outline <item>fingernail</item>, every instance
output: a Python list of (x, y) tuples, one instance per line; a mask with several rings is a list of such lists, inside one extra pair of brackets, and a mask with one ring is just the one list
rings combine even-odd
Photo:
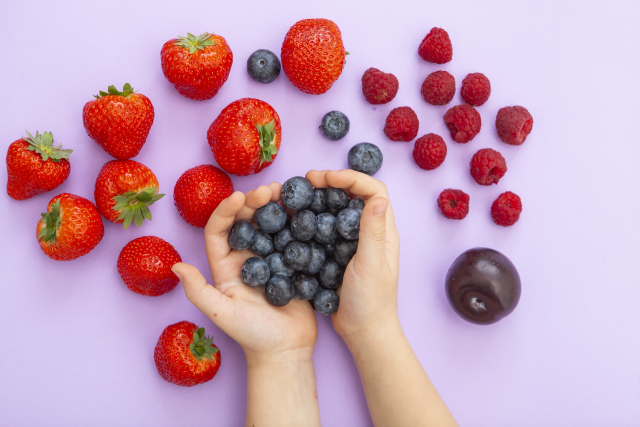
[(388, 201), (387, 203), (381, 204), (373, 208), (373, 215), (376, 216), (381, 216), (385, 214), (388, 207)]
[(177, 271), (175, 269), (175, 264), (171, 269), (175, 275), (179, 278), (180, 282), (183, 282), (183, 278), (181, 274)]

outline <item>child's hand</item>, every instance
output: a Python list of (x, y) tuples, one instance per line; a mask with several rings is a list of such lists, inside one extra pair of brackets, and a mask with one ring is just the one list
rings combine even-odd
[(340, 293), (340, 303), (338, 311), (332, 317), (334, 328), (348, 344), (352, 339), (369, 332), (382, 331), (385, 327), (398, 325), (397, 296), (400, 239), (395, 225), (393, 213), (385, 184), (367, 175), (351, 170), (310, 172), (305, 176), (314, 187), (332, 187), (345, 189), (350, 196), (359, 196), (365, 200), (365, 207), (361, 215), (359, 241), (357, 251), (346, 269)]
[(317, 337), (317, 328), (315, 315), (309, 302), (294, 299), (284, 307), (276, 307), (267, 302), (264, 293), (264, 287), (252, 288), (243, 283), (240, 274), (242, 265), (247, 258), (254, 256), (249, 250), (239, 251), (231, 250), (227, 240), (229, 229), (235, 221), (242, 219), (251, 221), (256, 209), (272, 201), (279, 201), (281, 191), (281, 184), (273, 183), (268, 186), (262, 186), (245, 194), (236, 192), (222, 202), (211, 216), (205, 229), (205, 238), (206, 250), (214, 286), (208, 285), (205, 279), (195, 267), (182, 263), (174, 265), (173, 270), (181, 279), (187, 298), (227, 334), (241, 345), (246, 354), (248, 364), (261, 359), (280, 360), (289, 358), (310, 360)]

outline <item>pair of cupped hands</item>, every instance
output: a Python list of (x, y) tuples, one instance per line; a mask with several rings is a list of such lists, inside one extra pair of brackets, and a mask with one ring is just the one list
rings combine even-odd
[[(309, 302), (294, 299), (284, 307), (276, 307), (267, 302), (263, 288), (251, 288), (243, 283), (240, 274), (243, 263), (253, 255), (249, 250), (237, 251), (230, 249), (227, 239), (230, 228), (236, 220), (252, 220), (256, 210), (271, 201), (280, 201), (281, 183), (274, 182), (266, 186), (261, 186), (245, 194), (237, 191), (219, 204), (205, 227), (206, 252), (214, 286), (210, 286), (196, 268), (185, 263), (175, 264), (172, 269), (182, 282), (187, 298), (224, 332), (240, 344), (245, 352), (248, 361), (292, 356), (297, 359), (311, 357), (317, 337), (316, 316)], [(338, 311), (332, 315), (333, 326), (346, 343), (359, 337), (383, 329), (385, 324), (398, 322), (397, 293), (400, 241), (385, 184), (367, 175), (351, 170), (335, 171), (309, 171), (305, 176), (315, 188), (341, 187), (351, 196), (365, 199), (365, 206), (361, 216), (359, 242), (356, 253), (346, 268), (342, 285), (339, 290), (340, 302)]]

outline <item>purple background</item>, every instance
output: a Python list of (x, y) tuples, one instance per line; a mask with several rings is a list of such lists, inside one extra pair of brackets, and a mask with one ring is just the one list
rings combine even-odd
[[(123, 284), (114, 266), (121, 248), (134, 237), (156, 235), (172, 243), (185, 261), (198, 266), (208, 279), (202, 231), (183, 222), (172, 202), (172, 189), (179, 176), (190, 167), (215, 162), (205, 139), (208, 127), (225, 105), (244, 96), (268, 101), (281, 114), (283, 143), (275, 163), (259, 175), (232, 178), (238, 191), (319, 169), (346, 168), (346, 153), (353, 144), (367, 140), (380, 146), (386, 161), (376, 177), (388, 184), (402, 240), (399, 306), (402, 325), (418, 357), (459, 423), (466, 426), (640, 426), (640, 229), (638, 225), (640, 148), (637, 139), (640, 87), (638, 7), (634, 2), (451, 2), (415, 1), (392, 7), (389, 2), (328, 0), (306, 4), (293, 0), (262, 2), (115, 2), (2, 2), (0, 13), (0, 139), (3, 150), (27, 131), (52, 131), (56, 142), (73, 149), (71, 177), (58, 189), (21, 202), (0, 195), (2, 282), (0, 289), (0, 426), (109, 426), (242, 425), (246, 407), (246, 365), (242, 349), (188, 302), (181, 288), (154, 299), (133, 294)], [(43, 255), (35, 238), (35, 226), (51, 197), (65, 191), (93, 199), (94, 181), (101, 166), (111, 158), (86, 136), (81, 119), (82, 106), (99, 91), (128, 82), (152, 100), (157, 117), (138, 160), (153, 169), (166, 196), (152, 208), (153, 222), (126, 230), (105, 220), (105, 238), (90, 254), (71, 262), (55, 262)], [(349, 56), (343, 74), (328, 93), (315, 97), (296, 90), (283, 74), (271, 85), (256, 84), (245, 73), (246, 58), (259, 47), (279, 53), (284, 34), (296, 20), (317, 17), (333, 19), (340, 27)], [(465, 249), (483, 245), (504, 252), (518, 268), (524, 289), (516, 312), (497, 324), (483, 327), (465, 322), (449, 308), (442, 286), (448, 266)], [(225, 36), (236, 59), (227, 82), (213, 100), (198, 102), (181, 97), (162, 75), (159, 51), (164, 42), (177, 36), (208, 31)], [(352, 357), (326, 317), (320, 317), (315, 359), (322, 422), (328, 426), (367, 426), (372, 424)], [(222, 367), (214, 381), (192, 388), (175, 387), (158, 376), (151, 354), (163, 327), (181, 320), (191, 320), (213, 332), (222, 355)], [(491, 99), (479, 108), (484, 124), (480, 134), (466, 146), (451, 141), (441, 117), (459, 98), (444, 108), (425, 104), (419, 90), (424, 77), (438, 69), (451, 71), (459, 85), (468, 72), (484, 72), (492, 82)], [(444, 137), (449, 149), (445, 164), (433, 171), (420, 170), (412, 160), (413, 143), (390, 142), (381, 130), (391, 108), (410, 105), (420, 117), (420, 136), (432, 131)], [(493, 124), (498, 108), (509, 105), (527, 106), (536, 123), (524, 146), (515, 147), (499, 142)], [(481, 187), (468, 175), (468, 161), (479, 148), (494, 147), (504, 155), (510, 169), (497, 186)], [(365, 101), (359, 86), (363, 71), (372, 66), (397, 75), (401, 90), (391, 103), (376, 108)], [(453, 62), (440, 66), (422, 61), (415, 50), (434, 25), (447, 29), (454, 45)], [(493, 224), (488, 210), (499, 193), (510, 190), (520, 195), (525, 206), (519, 223), (507, 229)], [(443, 188), (459, 188), (471, 195), (471, 211), (464, 221), (445, 220), (435, 202)], [(327, 141), (317, 129), (322, 116), (335, 108), (348, 114), (352, 131), (340, 142)], [(0, 182), (6, 184), (6, 168), (1, 167)]]

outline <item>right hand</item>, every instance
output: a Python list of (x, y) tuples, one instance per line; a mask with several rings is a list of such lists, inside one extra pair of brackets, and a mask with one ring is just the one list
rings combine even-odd
[(340, 300), (338, 311), (332, 315), (334, 328), (347, 344), (362, 335), (384, 329), (388, 326), (399, 324), (397, 308), (397, 298), (400, 238), (395, 225), (393, 212), (385, 184), (365, 174), (351, 170), (339, 171), (309, 171), (305, 176), (315, 188), (343, 188), (351, 197), (356, 196), (365, 199), (365, 205), (360, 222), (359, 243), (356, 253), (346, 268), (342, 286), (339, 290)]

